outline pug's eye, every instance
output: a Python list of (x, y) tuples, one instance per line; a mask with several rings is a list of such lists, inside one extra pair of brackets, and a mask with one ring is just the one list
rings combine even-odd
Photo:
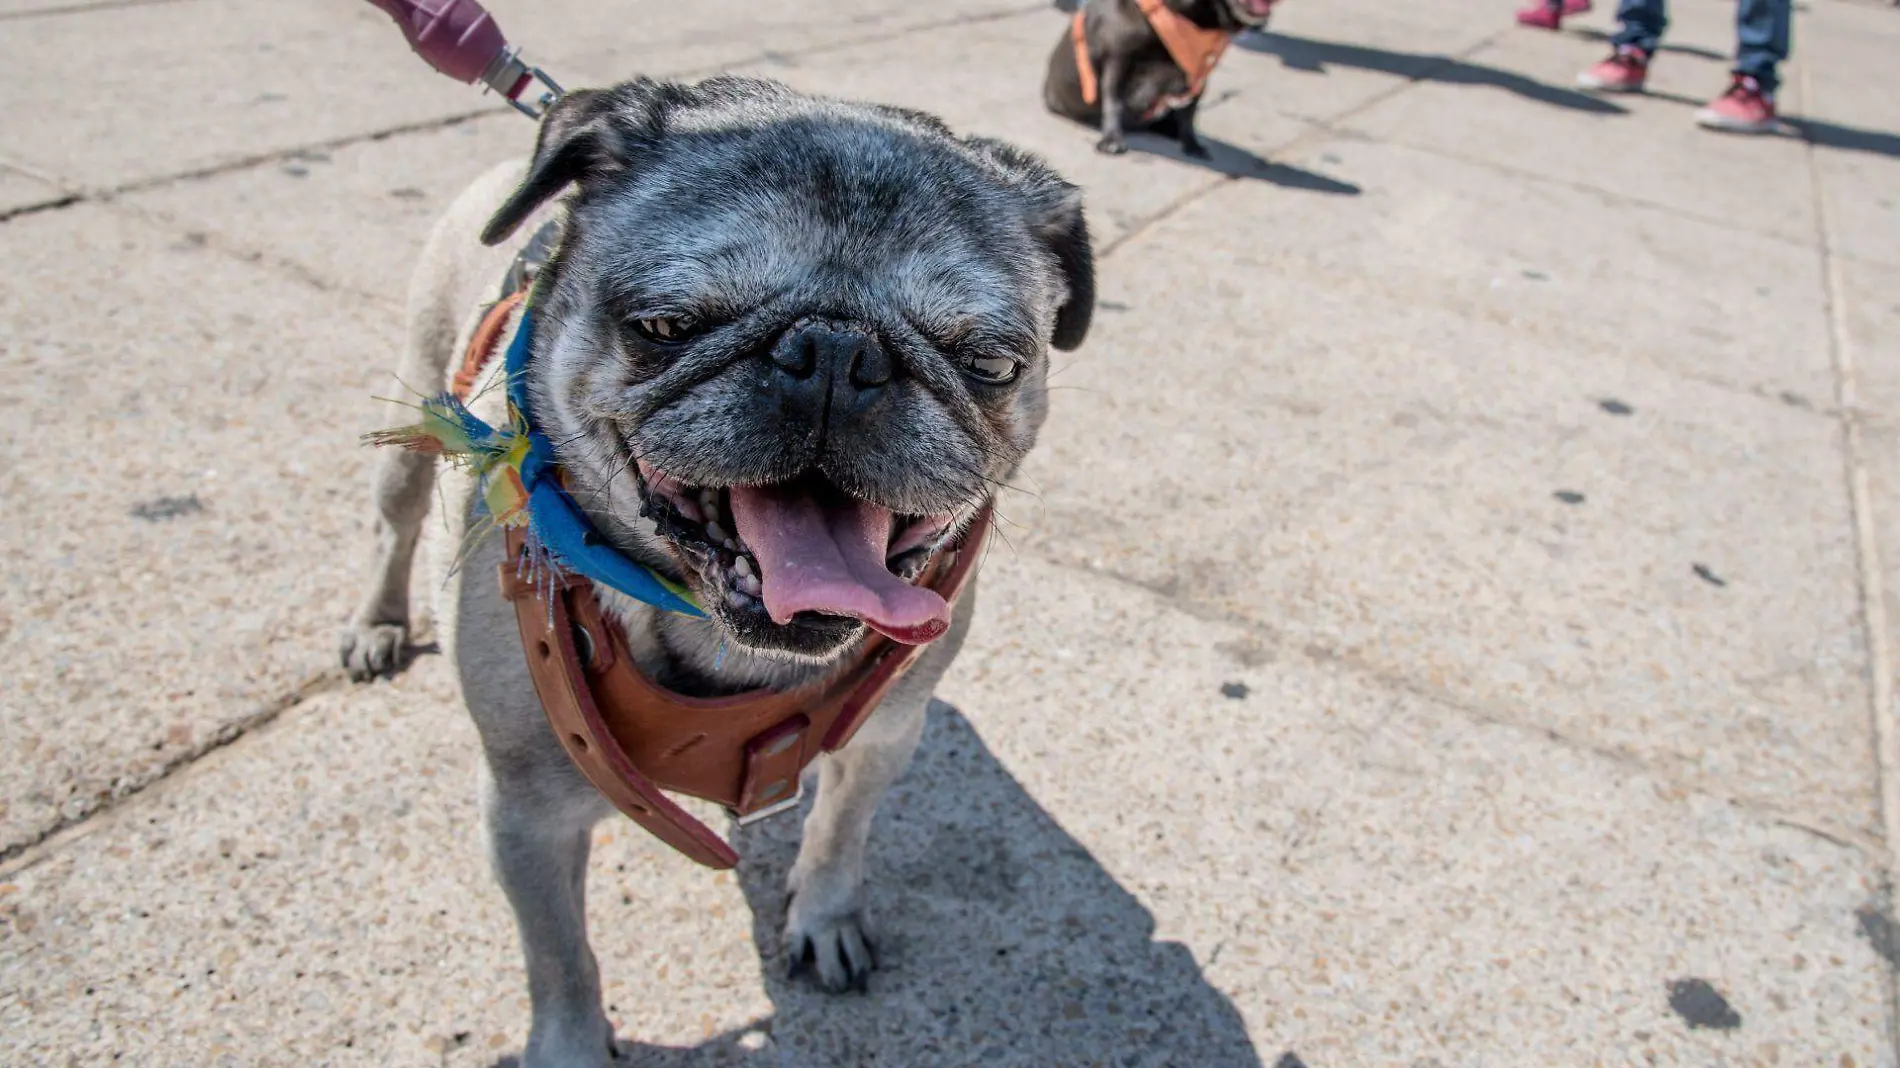
[(658, 344), (672, 344), (685, 340), (697, 331), (698, 325), (695, 320), (684, 317), (646, 318), (633, 320), (632, 329), (644, 340)]
[(967, 363), (967, 372), (974, 378), (987, 384), (1005, 384), (1013, 381), (1020, 369), (1016, 361), (1003, 356), (976, 356)]

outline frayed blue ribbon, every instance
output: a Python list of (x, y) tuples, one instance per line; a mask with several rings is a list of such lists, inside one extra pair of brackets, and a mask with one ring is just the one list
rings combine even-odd
[(531, 533), (557, 566), (662, 610), (698, 617), (706, 615), (703, 610), (668, 587), (646, 566), (625, 556), (600, 536), (581, 508), (555, 477), (557, 465), (552, 444), (536, 425), (530, 409), (526, 378), (534, 321), (531, 308), (524, 307), (518, 328), (505, 357), (508, 399), (527, 428), (530, 449), (519, 473), (529, 499), (527, 504)]

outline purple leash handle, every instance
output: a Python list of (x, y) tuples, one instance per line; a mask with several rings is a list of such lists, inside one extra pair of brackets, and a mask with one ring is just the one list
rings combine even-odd
[[(537, 119), (563, 92), (545, 73), (520, 61), (519, 50), (509, 45), (496, 22), (477, 0), (368, 0), (395, 20), (414, 51), (437, 71), (464, 83), (480, 82), (505, 97), (517, 110)], [(524, 102), (523, 93), (538, 80), (545, 88), (537, 97)]]

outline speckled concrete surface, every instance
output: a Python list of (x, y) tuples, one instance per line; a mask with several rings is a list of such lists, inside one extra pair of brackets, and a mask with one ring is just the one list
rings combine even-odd
[(0, 535), (0, 631), (6, 643), (7, 683), (0, 690), (0, 748), (16, 758), (0, 782), (0, 850), (11, 850), (133, 788), (297, 691), (332, 664), (331, 639), (361, 565), (331, 550), (363, 528), (356, 506), (368, 467), (355, 439), (398, 333), (395, 304), (327, 300), (304, 284), (208, 248), (200, 236), (158, 228), (120, 212), (84, 205), (21, 217), (0, 228), (0, 247), (21, 283), (0, 289), (0, 409), (7, 413), (0, 439), (12, 461), (0, 478), (13, 520)]
[[(1359, 161), (1382, 150), (1339, 145), (1337, 171), (1381, 185), (1390, 225), (1340, 223), (1336, 245), (1314, 216), (1354, 214), (1354, 204), (1277, 204), (1270, 190), (1236, 184), (1183, 210), (1104, 273), (1103, 297), (1129, 309), (1104, 316), (1099, 348), (1059, 379), (1072, 389), (1032, 470), (1039, 497), (1022, 499), (1027, 541), (1060, 558), (1108, 571), (1301, 640), (1505, 719), (1534, 723), (1837, 830), (1875, 830), (1856, 592), (1856, 551), (1833, 420), (1801, 406), (1654, 368), (1640, 354), (1566, 340), (1535, 290), (1586, 286), (1552, 264), (1548, 281), (1527, 280), (1511, 236), (1525, 232), (1501, 198), (1493, 198), (1495, 231), (1463, 225), (1438, 192), (1404, 193)], [(1723, 348), (1694, 334), (1715, 315), (1678, 301), (1671, 318), (1682, 363)], [(1403, 264), (1412, 244), (1453, 248), (1434, 262), (1368, 279), (1346, 268), (1358, 254)], [(1828, 342), (1819, 323), (1803, 343), (1772, 348), (1756, 357), (1806, 365)], [(1234, 218), (1259, 218), (1275, 242), (1234, 234)], [(1222, 314), (1184, 313), (1208, 292), (1222, 297)]]
[(1815, 153), (1812, 160), (1819, 182), (1817, 188), (1829, 217), (1828, 235), (1833, 248), (1842, 256), (1900, 268), (1900, 156), (1900, 99), (1891, 93), (1867, 93), (1856, 71), (1883, 52), (1891, 40), (1891, 12), (1846, 5), (1828, 9), (1826, 18), (1807, 18), (1800, 27), (1803, 45), (1838, 59), (1828, 63), (1803, 65), (1795, 86), (1822, 106), (1800, 123), (1802, 130), (1827, 150)]
[[(1890, 849), (1880, 791), (1900, 602), (1900, 348), (1893, 342), (1900, 115), (1883, 85), (1900, 13), (1833, 0), (1802, 4), (1786, 105), (1804, 112), (1811, 141), (1716, 139), (1688, 126), (1689, 107), (1720, 86), (1730, 6), (1682, 0), (1652, 97), (1597, 100), (1567, 87), (1601, 52), (1607, 9), (1560, 35), (1518, 33), (1491, 1), (1298, 0), (1226, 58), (1202, 121), (1216, 164), (1192, 165), (1150, 138), (1122, 160), (1096, 156), (1091, 133), (1042, 114), (1036, 87), (1063, 20), (1041, 3), (839, 1), (803, 6), (509, 0), (494, 10), (565, 81), (730, 68), (916, 107), (1038, 149), (1085, 187), (1104, 250), (1097, 334), (1056, 372), (1055, 412), (987, 568), (981, 622), (874, 837), (871, 906), (884, 964), (867, 997), (832, 999), (785, 979), (775, 931), (795, 824), (750, 828), (735, 876), (704, 874), (616, 822), (597, 833), (591, 927), (631, 1064), (1443, 1066), (1896, 1066)], [(0, 223), (0, 441), (8, 456), (0, 621), (0, 1063), (511, 1065), (527, 1021), (511, 922), (486, 872), (472, 790), (476, 747), (441, 659), (425, 654), (396, 682), (344, 688), (327, 666), (365, 545), (358, 448), (395, 341), (401, 280), (429, 222), (464, 179), (528, 143), (529, 126), (412, 64), (367, 6), (206, 0), (56, 5), (0, 0), (0, 58), (25, 77), (0, 152), (0, 215), (62, 185), (87, 197)], [(209, 95), (189, 109), (148, 86), (188, 69)]]
[[(795, 825), (778, 821), (747, 832), (737, 880), (696, 870), (616, 823), (601, 830), (592, 884), (594, 937), (622, 1033), (654, 1063), (941, 1064), (1274, 1064), (1288, 1050), (1312, 1064), (1475, 1064), (1750, 1063), (1820, 1052), (1828, 1063), (1885, 1064), (1881, 960), (1856, 933), (1855, 912), (1875, 897), (1878, 875), (1865, 854), (1751, 816), (1617, 760), (1386, 688), (1379, 679), (1193, 616), (1129, 584), (1004, 554), (991, 561), (984, 619), (914, 766), (879, 817), (870, 901), (885, 966), (868, 998), (832, 1000), (784, 982), (774, 933)], [(26, 979), (0, 1006), (0, 1023), (29, 1061), (158, 1050), (179, 1063), (487, 1063), (513, 1045), (523, 1021), (506, 909), (485, 879), (472, 796), (473, 740), (434, 657), (398, 683), (321, 697), (8, 878), (2, 970)], [(1696, 1033), (1668, 1009), (1669, 983), (1707, 981), (1746, 1022), (1734, 1033)]]

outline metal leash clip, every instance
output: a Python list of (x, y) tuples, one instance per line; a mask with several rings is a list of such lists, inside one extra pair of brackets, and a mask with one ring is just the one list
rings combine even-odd
[[(552, 78), (539, 68), (530, 66), (521, 60), (519, 47), (509, 46), (497, 55), (481, 75), (481, 80), (486, 86), (504, 97), (516, 109), (532, 119), (540, 119), (564, 91)], [(529, 102), (523, 102), (522, 95), (536, 81), (546, 88)]]

